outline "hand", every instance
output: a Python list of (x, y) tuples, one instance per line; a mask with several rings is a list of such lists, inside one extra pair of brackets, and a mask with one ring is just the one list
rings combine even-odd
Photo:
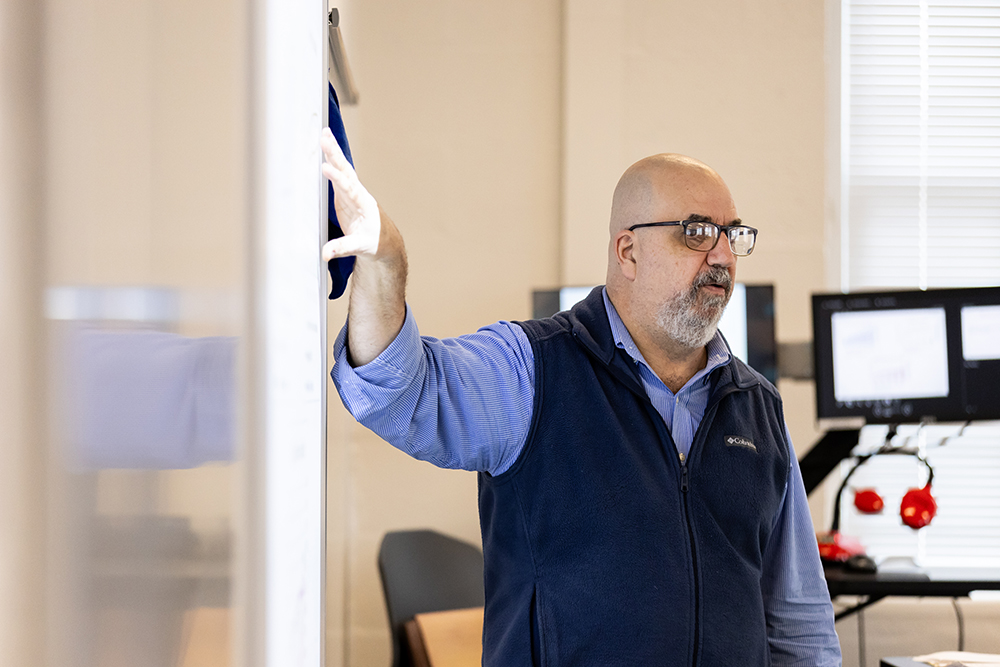
[(323, 173), (331, 182), (335, 193), (334, 206), (344, 236), (327, 242), (322, 249), (322, 256), (325, 262), (337, 257), (356, 255), (375, 255), (378, 249), (381, 230), (380, 210), (376, 201), (360, 182), (354, 169), (346, 158), (329, 128), (323, 128), (320, 142), (325, 158), (322, 168)]

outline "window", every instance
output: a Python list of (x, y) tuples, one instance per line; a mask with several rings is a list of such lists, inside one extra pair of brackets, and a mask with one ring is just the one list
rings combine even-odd
[[(1000, 285), (1000, 0), (842, 0), (841, 43), (841, 288), (844, 292), (878, 288), (966, 287)], [(911, 438), (935, 469), (934, 491), (940, 514), (928, 528), (915, 532), (902, 525), (898, 516), (899, 501), (908, 487), (923, 486), (927, 471), (912, 457), (875, 457), (857, 471), (850, 481), (850, 488), (876, 487), (887, 500), (883, 516), (864, 516), (854, 511), (850, 490), (842, 498), (841, 530), (859, 537), (874, 557), (909, 556), (928, 566), (1000, 566), (1000, 423), (980, 423), (969, 426), (959, 438), (959, 425), (901, 428), (899, 438)], [(867, 427), (862, 433), (862, 449), (874, 449), (885, 439), (886, 427)]]
[(926, 0), (843, 0), (842, 45), (842, 167), (841, 286), (846, 291), (875, 287), (955, 287), (1000, 285), (1000, 2), (993, 0), (934, 2)]

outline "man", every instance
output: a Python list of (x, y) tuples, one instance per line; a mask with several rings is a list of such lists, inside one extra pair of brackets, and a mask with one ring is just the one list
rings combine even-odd
[(624, 172), (612, 202), (607, 283), (569, 311), (544, 320), (494, 324), (468, 336), (442, 341), (420, 337), (404, 300), (406, 260), (401, 234), (359, 182), (330, 136), (323, 135), (324, 171), (336, 189), (336, 207), (346, 235), (324, 247), (324, 257), (357, 256), (348, 323), (335, 344), (334, 380), (351, 414), (401, 450), (440, 466), (479, 470), (486, 594), (484, 665), (839, 665), (840, 651), (802, 483), (774, 386), (732, 356), (716, 326), (732, 290), (738, 256), (752, 252), (757, 230), (742, 225), (726, 184), (709, 166), (679, 155), (658, 155), (640, 161)]

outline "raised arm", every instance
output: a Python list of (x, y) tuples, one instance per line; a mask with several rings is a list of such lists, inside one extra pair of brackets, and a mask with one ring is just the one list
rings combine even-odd
[(518, 459), (530, 426), (534, 393), (534, 358), (525, 332), (518, 325), (502, 321), (467, 336), (442, 340), (421, 337), (412, 314), (408, 317), (404, 299), (407, 264), (403, 240), (398, 230), (359, 181), (331, 133), (325, 129), (320, 141), (326, 160), (322, 169), (334, 187), (336, 212), (345, 235), (324, 245), (323, 259), (355, 255), (348, 324), (334, 342), (332, 378), (346, 407), (360, 422), (404, 452), (438, 466), (502, 474)]
[(323, 247), (323, 260), (352, 255), (356, 257), (349, 308), (348, 346), (351, 365), (360, 366), (371, 361), (387, 348), (402, 328), (405, 316), (405, 290), (407, 262), (403, 240), (395, 225), (360, 182), (352, 166), (347, 160), (329, 129), (325, 129), (320, 140), (325, 159), (322, 169), (324, 174), (331, 182), (335, 193), (334, 203), (344, 236), (330, 241)]

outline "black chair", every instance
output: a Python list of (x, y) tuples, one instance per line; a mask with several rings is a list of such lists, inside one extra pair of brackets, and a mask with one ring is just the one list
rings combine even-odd
[(484, 562), (481, 550), (473, 545), (447, 536), (432, 530), (388, 532), (383, 539), (379, 551), (378, 562), (392, 635), (393, 655), (393, 667), (411, 667), (413, 660), (403, 625), (420, 613), (484, 606), (485, 597), (483, 580)]

